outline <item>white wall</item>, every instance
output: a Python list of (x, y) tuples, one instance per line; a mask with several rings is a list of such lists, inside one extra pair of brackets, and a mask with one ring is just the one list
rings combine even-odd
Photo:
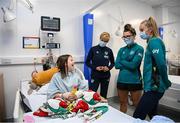
[[(179, 31), (180, 25), (180, 16), (175, 15), (172, 13), (168, 13), (169, 17), (169, 21), (167, 22), (173, 22), (178, 21), (178, 23), (171, 24), (166, 26), (164, 26), (165, 30), (164, 33), (165, 37), (166, 47), (170, 52), (168, 53), (171, 54), (180, 55), (180, 48), (179, 50), (180, 42), (180, 37), (179, 39), (180, 35), (180, 29)], [(175, 35), (173, 33), (174, 30), (177, 34), (177, 37), (175, 37)]]
[[(8, 50), (13, 50), (14, 52), (16, 48), (15, 45), (16, 47), (14, 40), (16, 40), (17, 35), (16, 33), (17, 21), (15, 20), (9, 23), (3, 23), (3, 13), (4, 12), (0, 11), (0, 49), (1, 53), (0, 51), (0, 56), (5, 56), (5, 54), (8, 54)], [(9, 0), (3, 1), (5, 0), (0, 0), (0, 7), (9, 7), (10, 3), (10, 1)], [(12, 46), (14, 47), (10, 47), (10, 49), (7, 47)], [(16, 11), (14, 10), (12, 11), (16, 13)], [(16, 8), (15, 5), (14, 8)]]
[[(172, 58), (174, 57), (175, 60), (174, 54), (176, 56), (178, 56), (180, 53), (180, 48), (179, 50), (180, 42), (179, 37), (180, 33), (179, 29), (180, 25), (180, 16), (179, 16), (175, 14), (170, 11), (171, 8), (169, 7), (157, 7), (159, 8), (155, 8), (155, 13), (156, 19), (158, 23), (158, 25), (162, 25), (163, 29), (164, 29), (163, 40), (166, 46), (166, 50), (168, 51), (167, 56), (167, 58), (170, 58), (170, 60), (174, 60)], [(177, 32), (176, 33), (177, 37), (174, 35), (173, 31)], [(174, 23), (171, 22), (176, 22)]]
[[(45, 55), (47, 51), (42, 49), (31, 50), (27, 49), (22, 49), (22, 36), (39, 36), (40, 16), (43, 15), (52, 16), (56, 16), (61, 18), (61, 31), (56, 34), (61, 44), (61, 50), (54, 50), (54, 54), (57, 55), (67, 53), (69, 53), (76, 57), (77, 61), (82, 61), (82, 57), (84, 53), (83, 46), (82, 18), (83, 13), (101, 0), (92, 1), (80, 0), (41, 0), (31, 0), (32, 4), (33, 4), (35, 9), (33, 14), (29, 10), (24, 7), (22, 3), (18, 0), (17, 5), (17, 19), (10, 23), (4, 24), (2, 21), (2, 11), (0, 14), (0, 58), (9, 58), (13, 64), (13, 59), (15, 59), (16, 63), (20, 63), (22, 64), (28, 59), (30, 60), (26, 62), (33, 63), (33, 57), (37, 57)], [(124, 19), (125, 23), (133, 23), (133, 25), (137, 31), (137, 42), (145, 47), (146, 43), (139, 38), (138, 33), (138, 26), (140, 21), (144, 19), (154, 15), (153, 8), (145, 4), (137, 2), (133, 0), (110, 0), (110, 1), (101, 6), (95, 11), (93, 13), (95, 14), (94, 31), (94, 40), (93, 45), (97, 44), (99, 40), (99, 34), (104, 31), (110, 32), (111, 36), (111, 41), (108, 45), (114, 52), (115, 57), (118, 51), (124, 44), (120, 37), (116, 37), (114, 33), (117, 29), (118, 23), (111, 18), (113, 17), (119, 19), (119, 15), (118, 8), (120, 6), (122, 11), (122, 15)], [(4, 72), (4, 78), (5, 82), (4, 87), (5, 89), (7, 118), (11, 118), (13, 113), (15, 91), (16, 91), (19, 85), (19, 81), (22, 79), (30, 79), (30, 75), (32, 70), (34, 69), (32, 65), (8, 65), (6, 66), (0, 66), (0, 71)], [(118, 71), (113, 68), (112, 75), (108, 95), (110, 97), (116, 95), (116, 82)], [(84, 64), (77, 64), (82, 69)], [(41, 70), (41, 66), (38, 66), (38, 70)]]

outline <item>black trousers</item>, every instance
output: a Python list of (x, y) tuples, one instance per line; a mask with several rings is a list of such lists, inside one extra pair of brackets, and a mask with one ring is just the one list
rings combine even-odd
[(99, 87), (100, 84), (100, 95), (105, 98), (107, 98), (107, 94), (108, 90), (109, 82), (110, 79), (109, 78), (107, 79), (98, 79), (94, 78), (96, 79), (92, 78), (91, 81), (91, 83), (89, 89), (95, 91), (96, 93)]
[(159, 101), (163, 95), (165, 93), (162, 93), (154, 91), (147, 91), (149, 92), (144, 92), (142, 98), (141, 96), (140, 102), (139, 102), (133, 115), (134, 118), (141, 118), (139, 119), (143, 120), (146, 118), (147, 114), (151, 120), (153, 116), (157, 115), (157, 110), (159, 102)]

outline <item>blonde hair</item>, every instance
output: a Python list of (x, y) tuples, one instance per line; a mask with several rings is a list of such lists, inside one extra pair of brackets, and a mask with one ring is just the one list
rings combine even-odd
[(108, 32), (104, 32), (100, 34), (100, 41), (102, 39), (103, 35), (106, 35), (107, 34), (110, 38), (110, 34)]
[(152, 30), (152, 32), (153, 36), (158, 37), (159, 37), (159, 33), (158, 28), (156, 22), (153, 17), (149, 17), (149, 19), (147, 20), (142, 21), (141, 24), (145, 24), (145, 25), (147, 28)]

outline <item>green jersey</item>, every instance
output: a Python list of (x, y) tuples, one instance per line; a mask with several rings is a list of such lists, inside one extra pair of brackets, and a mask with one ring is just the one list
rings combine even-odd
[(161, 92), (163, 93), (171, 84), (169, 80), (168, 79), (167, 71), (166, 60), (166, 53), (165, 46), (163, 42), (160, 38), (154, 37), (153, 37), (148, 40), (148, 43), (145, 54), (144, 65), (143, 73), (144, 89), (146, 91), (156, 91)]
[(134, 84), (140, 84), (141, 82), (141, 80), (140, 67), (143, 56), (144, 48), (139, 45), (135, 43), (130, 46), (126, 46), (121, 48), (120, 49), (117, 56), (115, 64), (115, 68), (118, 69), (120, 69), (117, 82), (119, 83)]

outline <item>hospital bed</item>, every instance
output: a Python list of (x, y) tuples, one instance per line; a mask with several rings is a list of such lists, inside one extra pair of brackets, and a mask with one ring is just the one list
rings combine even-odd
[[(45, 102), (46, 102), (47, 97), (45, 89), (46, 90), (47, 90), (48, 84), (40, 88), (40, 90), (36, 92), (36, 91), (34, 92), (30, 95), (27, 94), (27, 90), (29, 89), (28, 81), (26, 79), (24, 82), (24, 80), (20, 82), (20, 87), (17, 91), (16, 94), (16, 98), (15, 102), (14, 111), (13, 117), (15, 122), (22, 122), (23, 120), (23, 116), (28, 115), (28, 116), (32, 116), (34, 118), (35, 122), (49, 122), (47, 123), (54, 122), (60, 122), (60, 121), (65, 123), (72, 122), (82, 123), (84, 122), (83, 119), (77, 117), (76, 115), (75, 117), (64, 120), (59, 118), (54, 119), (45, 117), (41, 117), (33, 116), (33, 112), (38, 110), (37, 109)], [(109, 105), (109, 110), (99, 118), (94, 121), (94, 123), (104, 123), (108, 122), (115, 123), (133, 123), (135, 119), (132, 117), (117, 110), (110, 106)], [(83, 78), (84, 77), (80, 70), (79, 71)], [(30, 112), (25, 113), (25, 111), (27, 111), (29, 110)], [(25, 106), (24, 107), (24, 102), (27, 105)]]
[(172, 83), (172, 86), (166, 91), (164, 95), (160, 101), (160, 104), (170, 108), (179, 112), (180, 112), (180, 76), (170, 75), (168, 75), (169, 79)]
[[(19, 101), (20, 95), (19, 91), (18, 90), (16, 96), (16, 100), (15, 107), (16, 107), (14, 111), (14, 120), (17, 122), (22, 122), (23, 120), (23, 116), (27, 115), (35, 117), (34, 118), (36, 123), (37, 122), (45, 122), (49, 123), (52, 122), (58, 122), (63, 121), (65, 123), (75, 122), (79, 123), (83, 123), (84, 121), (76, 116), (75, 117), (64, 120), (59, 118), (55, 119), (48, 118), (42, 117), (33, 116), (32, 112), (25, 113), (23, 110), (22, 106), (20, 104), (20, 99)], [(134, 119), (134, 118), (117, 110), (110, 106), (109, 105), (109, 110), (99, 118), (93, 123), (104, 123), (108, 122), (115, 123), (133, 123)], [(35, 95), (35, 94), (28, 97), (29, 103), (29, 104), (32, 108), (32, 111), (36, 111), (46, 100), (46, 95)]]
[[(47, 89), (48, 85), (43, 86), (38, 92), (35, 92), (30, 95), (27, 94), (27, 91), (29, 87), (28, 82), (26, 79), (25, 81), (21, 81), (20, 87), (17, 91), (16, 93), (16, 97), (13, 116), (14, 120), (18, 122), (22, 122), (23, 120), (23, 116), (26, 115), (33, 116), (36, 122), (58, 122), (63, 121), (64, 123), (73, 122), (81, 123), (84, 122), (84, 121), (76, 116), (72, 118), (66, 119), (68, 120), (63, 120), (59, 118), (55, 119), (46, 118), (38, 117), (32, 115), (32, 112), (36, 111), (44, 102), (46, 102), (47, 95), (45, 90)], [(180, 80), (178, 76), (169, 75), (169, 79), (172, 81), (172, 85), (170, 89), (166, 91), (165, 95), (163, 97), (160, 101), (160, 104), (163, 105), (167, 106), (176, 110), (180, 111)], [(136, 119), (113, 108), (114, 107), (109, 106), (109, 110), (99, 118), (93, 122), (96, 123), (104, 123), (108, 122), (115, 123), (133, 123)], [(28, 109), (23, 108), (22, 101), (22, 95), (26, 96), (25, 97), (23, 101), (31, 110), (31, 112), (25, 113), (25, 109), (26, 110)], [(79, 71), (81, 75), (84, 75), (80, 72), (82, 71)]]

